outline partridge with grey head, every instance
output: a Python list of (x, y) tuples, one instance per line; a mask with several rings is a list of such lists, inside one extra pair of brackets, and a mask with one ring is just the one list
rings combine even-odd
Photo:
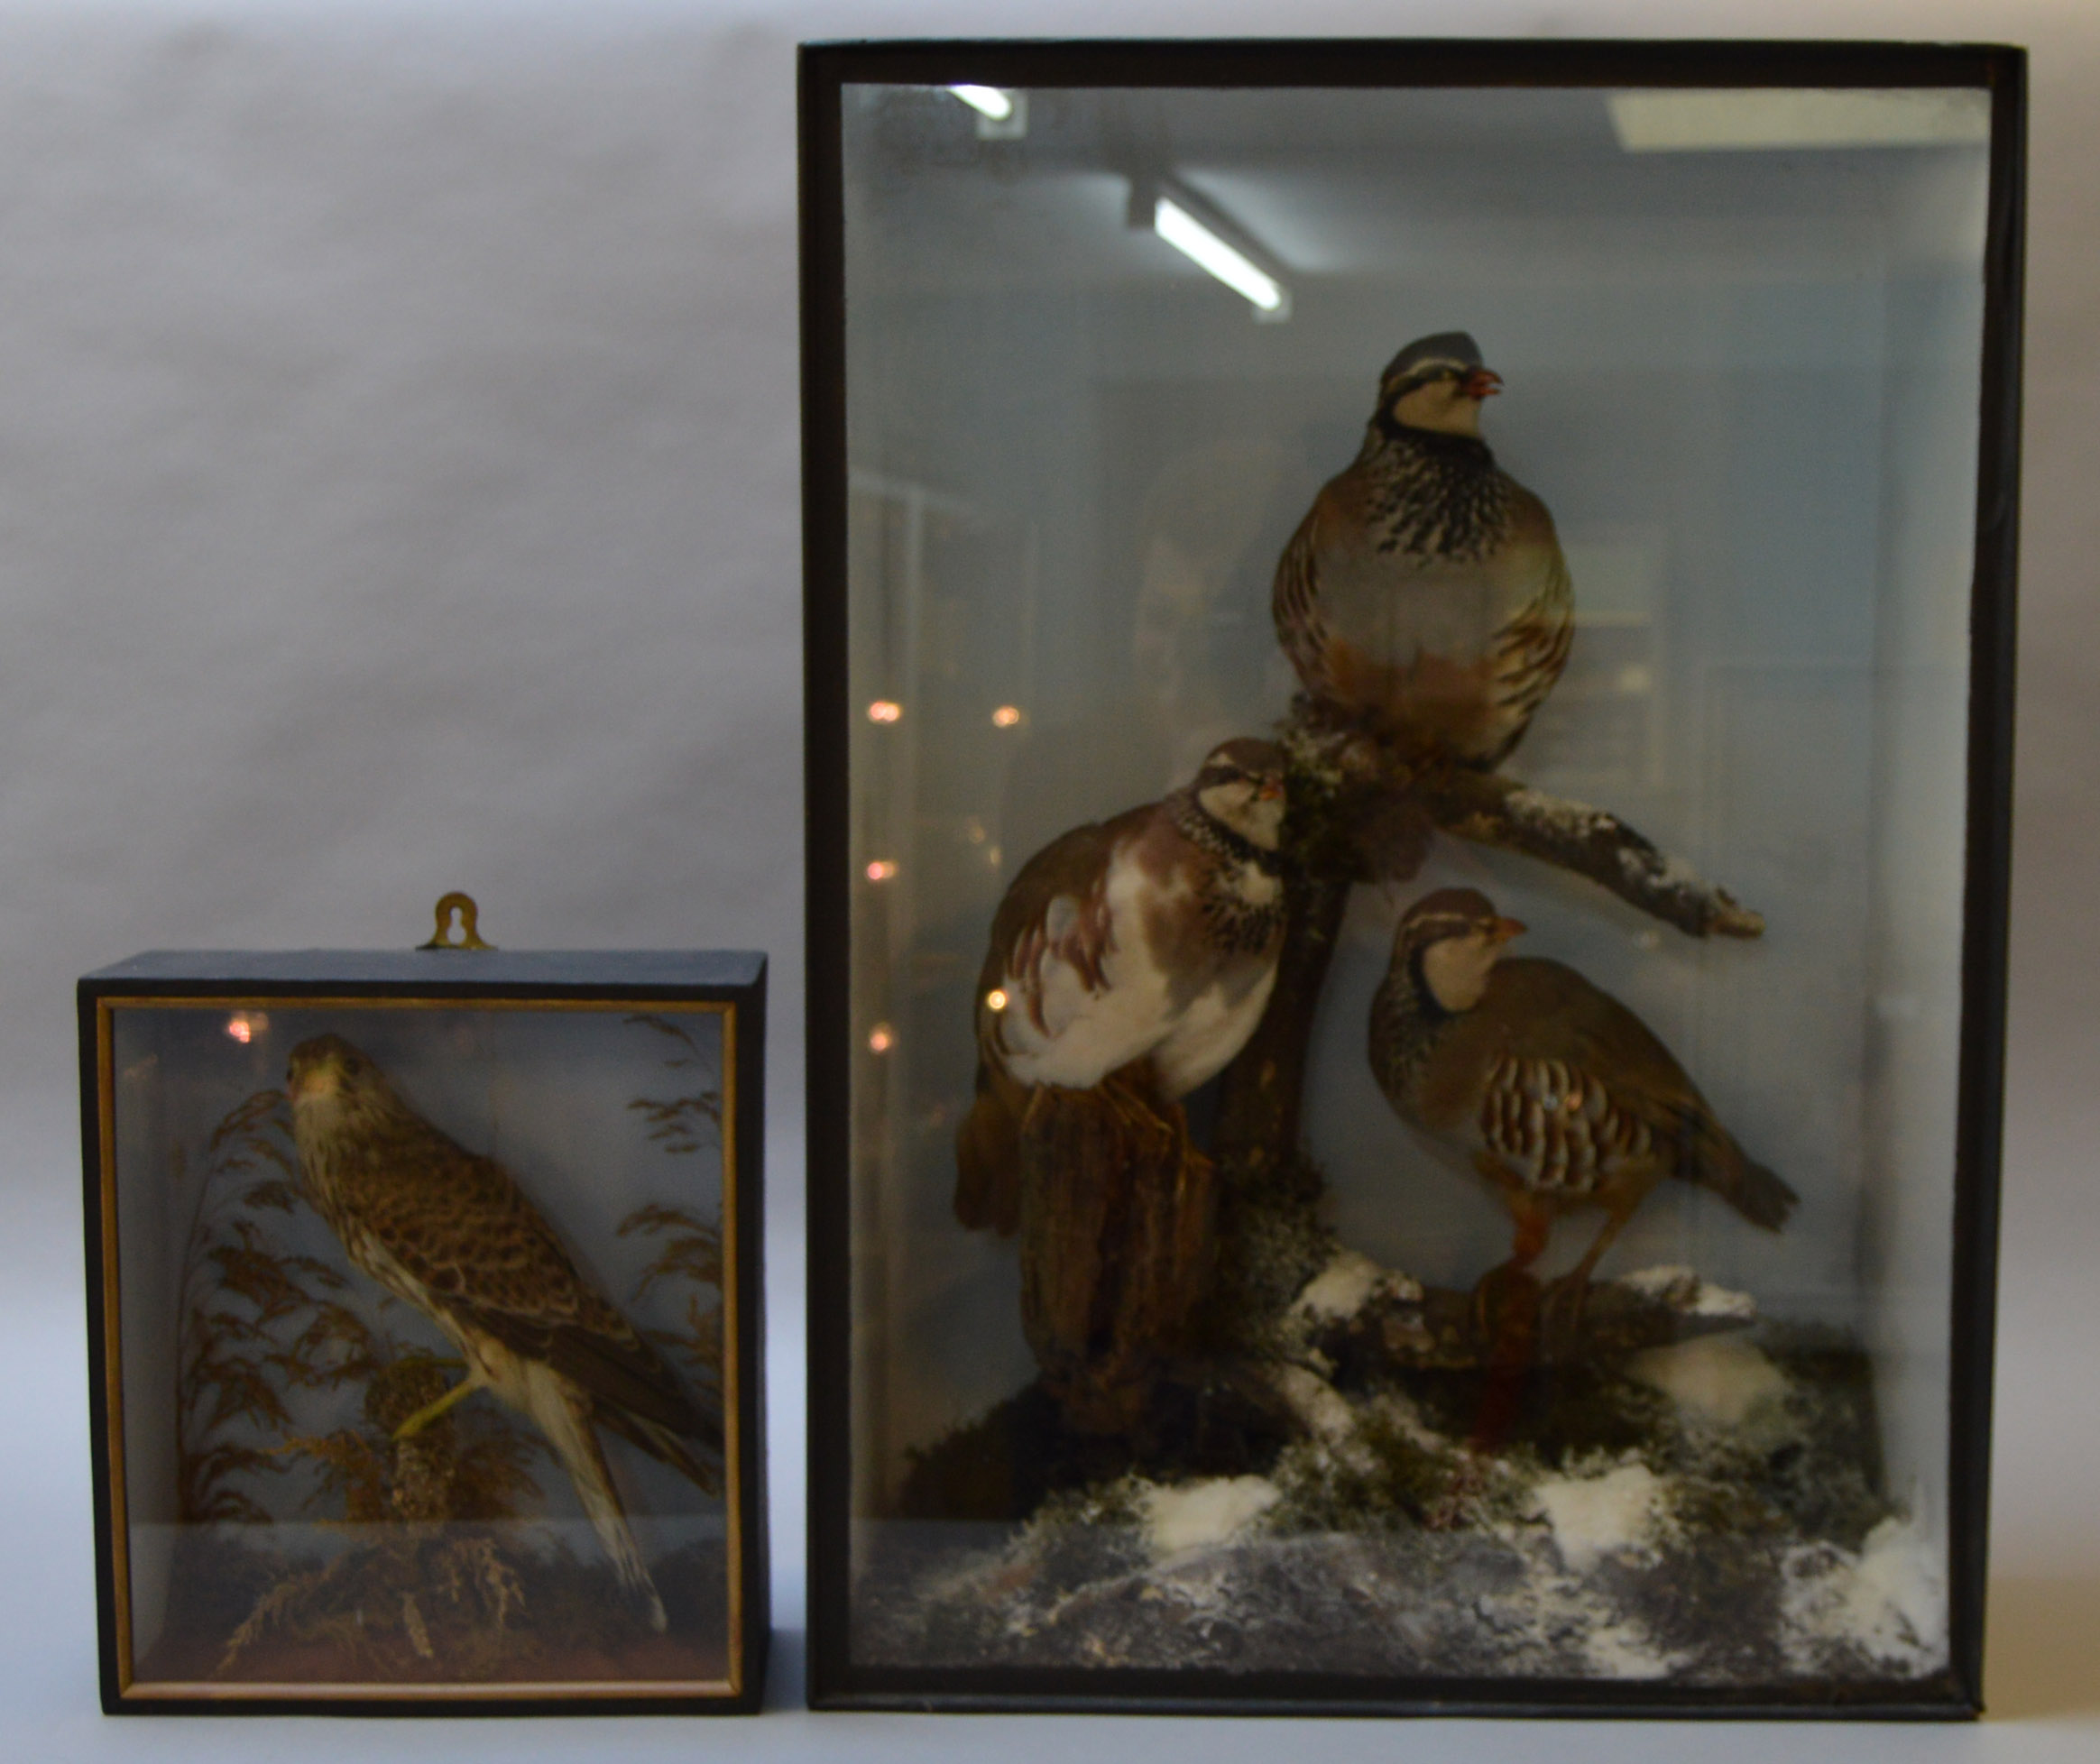
[(1713, 1191), (1754, 1225), (1778, 1231), (1798, 1200), (1785, 1181), (1745, 1155), (1678, 1061), (1631, 1010), (1572, 969), (1554, 960), (1504, 957), (1505, 946), (1524, 930), (1475, 889), (1441, 889), (1414, 903), (1397, 925), (1389, 968), (1372, 1006), (1368, 1047), (1373, 1073), (1395, 1112), (1450, 1162), (1469, 1165), (1496, 1186), (1516, 1226), (1512, 1258), (1494, 1273), (1521, 1272), (1543, 1252), (1554, 1220), (1577, 1208), (1601, 1208), (1606, 1222), (1564, 1285), (1579, 1319), (1582, 1293), (1598, 1261), (1658, 1181), (1672, 1177)]
[(1551, 515), (1539, 499), (1500, 469), (1479, 433), (1480, 403), (1501, 387), (1470, 335), (1451, 331), (1418, 339), (1397, 354), (1381, 377), (1377, 406), (1355, 462), (1322, 487), (1284, 553), (1275, 578), (1271, 608), (1279, 641), (1316, 708), (1341, 721), (1370, 729), (1412, 755), (1492, 767), (1510, 753), (1559, 678), (1568, 660), (1574, 617), (1570, 580)]

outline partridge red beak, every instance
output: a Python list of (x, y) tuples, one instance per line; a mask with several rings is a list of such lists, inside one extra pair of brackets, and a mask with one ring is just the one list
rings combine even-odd
[(1525, 924), (1512, 918), (1497, 917), (1493, 923), (1491, 936), (1493, 943), (1500, 945), (1524, 934), (1528, 928)]
[(1478, 400), (1498, 393), (1502, 386), (1501, 376), (1490, 370), (1481, 367), (1469, 371), (1461, 385), (1465, 395)]
[(1265, 777), (1257, 786), (1257, 800), (1266, 802), (1279, 799), (1284, 795), (1284, 786), (1281, 780)]

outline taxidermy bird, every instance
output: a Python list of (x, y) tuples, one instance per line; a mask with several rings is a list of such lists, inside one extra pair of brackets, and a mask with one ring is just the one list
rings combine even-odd
[(1435, 891), (1414, 904), (1399, 922), (1387, 973), (1372, 1003), (1368, 1047), (1373, 1072), (1396, 1113), (1452, 1162), (1466, 1161), (1497, 1188), (1516, 1225), (1512, 1258), (1483, 1281), (1483, 1295), (1497, 1277), (1522, 1272), (1543, 1253), (1554, 1220), (1577, 1208), (1602, 1208), (1606, 1222), (1562, 1288), (1579, 1322), (1582, 1296), (1598, 1262), (1653, 1188), (1669, 1176), (1713, 1190), (1754, 1225), (1778, 1231), (1798, 1199), (1782, 1179), (1746, 1157), (1673, 1056), (1629, 1009), (1570, 968), (1546, 959), (1504, 959), (1503, 948), (1525, 927), (1500, 915), (1482, 894), (1463, 888)]
[(1366, 726), (1414, 755), (1493, 767), (1512, 751), (1567, 664), (1572, 631), (1571, 583), (1549, 512), (1540, 500), (1498, 468), (1478, 429), (1481, 402), (1501, 386), (1469, 335), (1451, 331), (1410, 343), (1385, 371), (1362, 447), (1353, 464), (1325, 484), (1281, 556), (1271, 607), (1280, 643), (1315, 705), (1345, 721)]
[(292, 1049), (287, 1081), (304, 1189), (357, 1270), (434, 1321), (466, 1362), (466, 1378), (396, 1428), (396, 1439), (410, 1438), (473, 1391), (485, 1388), (535, 1423), (563, 1465), (622, 1585), (657, 1631), (665, 1628), (663, 1607), (642, 1561), (594, 1431), (607, 1426), (705, 1488), (717, 1482), (694, 1449), (723, 1452), (721, 1419), (700, 1409), (655, 1349), (577, 1268), (556, 1233), (501, 1163), (468, 1152), (408, 1107), (372, 1061), (339, 1035), (323, 1034)]
[(1151, 1114), (1163, 1107), (1185, 1148), (1186, 1127), (1175, 1101), (1222, 1070), (1255, 1031), (1274, 984), (1285, 927), (1285, 894), (1276, 859), (1285, 805), (1285, 756), (1270, 742), (1239, 738), (1212, 750), (1192, 783), (1160, 801), (1064, 833), (1022, 868), (997, 911), (976, 996), (978, 1067), (975, 1102), (958, 1134), (955, 1211), (964, 1225), (1010, 1234), (1019, 1222), (1019, 1128), (1038, 1087), (1102, 1090), (1113, 1107)]

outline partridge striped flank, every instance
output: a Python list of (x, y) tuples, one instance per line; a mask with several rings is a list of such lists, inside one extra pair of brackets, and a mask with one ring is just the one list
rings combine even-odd
[(1369, 1051), (1374, 1073), (1395, 1112), (1448, 1161), (1484, 1175), (1503, 1197), (1516, 1229), (1511, 1259), (1494, 1273), (1524, 1270), (1543, 1252), (1554, 1220), (1579, 1207), (1602, 1209), (1606, 1222), (1568, 1281), (1577, 1300), (1599, 1259), (1657, 1182), (1672, 1177), (1711, 1190), (1753, 1224), (1777, 1231), (1797, 1202), (1786, 1182), (1745, 1155), (1673, 1056), (1630, 1010), (1563, 963), (1503, 957), (1504, 946), (1524, 930), (1475, 890), (1449, 888), (1424, 896), (1403, 916), (1370, 1017)]

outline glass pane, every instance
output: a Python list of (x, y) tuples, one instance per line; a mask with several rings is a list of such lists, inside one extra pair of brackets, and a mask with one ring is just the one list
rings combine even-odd
[[(1127, 1666), (1758, 1686), (1920, 1679), (1946, 1663), (1946, 1437), (1968, 659), (1988, 97), (1982, 91), (956, 90), (851, 86), (844, 95), (855, 1050), (852, 1653), (860, 1666)], [(1309, 813), (1308, 754), (1381, 755), (1391, 801), (1337, 831), (1361, 865), (1310, 1019), (1290, 1170), (1252, 1168), (1238, 1115), (1263, 1080), (1202, 1071), (1244, 1043), (1258, 1010), (1172, 1070), (1163, 1052), (1222, 932), (1132, 871), (1116, 972), (1086, 970), (1088, 894), (1119, 833), (1023, 868), (1075, 829), (1174, 797), (1229, 739), (1291, 733), (1290, 810)], [(1596, 804), (1661, 849), (1608, 891), (1572, 870), (1452, 833), (1424, 853), (1397, 755), (1478, 780), (1521, 781), (1512, 813), (1570, 841), (1570, 805)], [(1503, 627), (1478, 624), (1521, 514), (1534, 586), (1561, 564), (1572, 587), (1571, 641), (1557, 661), (1495, 675)], [(1271, 620), (1279, 562), (1312, 510), (1324, 686), (1294, 666)], [(1683, 934), (1654, 901), (1706, 877), (1764, 918), (1757, 939)], [(1018, 1052), (1123, 1011), (1121, 1083)], [(1066, 965), (1047, 1023), (1007, 997), (1018, 926)], [(1404, 919), (1439, 889), (1490, 902), (1509, 944)], [(1480, 726), (1393, 683), (1449, 660)], [(958, 1136), (1005, 1124), (958, 1216)], [(1460, 943), (1501, 959), (1472, 1001)]]
[(233, 1002), (113, 1009), (113, 1188), (121, 1252), (123, 1604), (133, 1682), (169, 1694), (606, 1682), (717, 1694), (734, 1678), (735, 1538), (725, 1495), (724, 1395), (723, 1031), (720, 1009), (600, 1010)]

